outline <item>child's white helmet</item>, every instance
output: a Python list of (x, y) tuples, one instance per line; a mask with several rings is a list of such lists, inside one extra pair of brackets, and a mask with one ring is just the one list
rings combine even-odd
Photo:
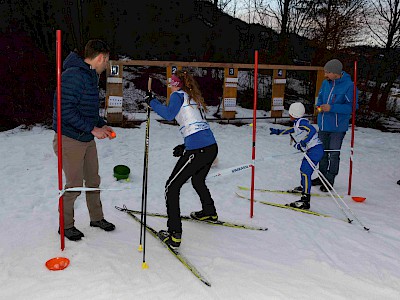
[(300, 102), (294, 102), (296, 103), (292, 103), (289, 108), (289, 115), (290, 115), (294, 118), (299, 118), (303, 117), (304, 113), (305, 113), (305, 109), (304, 105)]

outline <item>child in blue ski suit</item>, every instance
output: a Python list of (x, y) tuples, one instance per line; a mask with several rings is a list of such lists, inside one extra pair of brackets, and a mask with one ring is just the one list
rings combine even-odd
[(302, 195), (300, 200), (287, 204), (289, 206), (301, 209), (310, 209), (310, 192), (312, 184), (311, 177), (315, 167), (323, 157), (324, 151), (322, 144), (318, 137), (316, 129), (311, 125), (307, 119), (302, 118), (305, 112), (304, 104), (297, 102), (290, 105), (289, 112), (290, 118), (294, 123), (293, 127), (283, 130), (272, 128), (270, 128), (270, 135), (280, 135), (293, 134), (293, 138), (295, 139), (295, 143), (294, 147), (299, 150), (304, 152), (310, 159), (313, 163), (314, 167), (310, 165), (304, 156), (300, 169), (301, 181), (301, 190)]

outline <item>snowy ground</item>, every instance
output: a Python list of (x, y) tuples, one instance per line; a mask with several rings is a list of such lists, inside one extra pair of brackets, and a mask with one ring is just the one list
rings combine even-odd
[[(205, 286), (185, 268), (153, 236), (147, 235), (146, 260), (150, 269), (142, 270), (142, 253), (138, 252), (140, 226), (132, 218), (113, 207), (125, 204), (131, 209), (140, 209), (145, 128), (144, 122), (139, 129), (115, 128), (117, 139), (97, 141), (103, 188), (122, 188), (127, 190), (102, 192), (102, 200), (106, 219), (116, 224), (115, 232), (105, 232), (89, 226), (89, 218), (83, 195), (77, 199), (75, 213), (76, 225), (86, 236), (79, 242), (66, 241), (65, 251), (60, 250), (57, 207), (58, 201), (57, 160), (52, 148), (53, 131), (38, 126), (29, 131), (20, 128), (0, 133), (0, 224), (2, 231), (0, 238), (0, 299), (400, 299), (400, 250), (399, 193), (400, 165), (398, 153), (400, 142), (399, 133), (383, 133), (374, 129), (356, 128), (352, 195), (367, 197), (364, 203), (355, 203), (347, 194), (349, 166), (350, 133), (345, 137), (340, 172), (335, 187), (362, 223), (371, 229), (368, 233), (356, 222), (349, 224), (333, 218), (323, 218), (255, 203), (253, 219), (249, 217), (250, 203), (234, 195), (238, 185), (250, 185), (250, 171), (246, 170), (232, 175), (210, 179), (208, 184), (216, 204), (220, 219), (268, 227), (266, 232), (236, 229), (189, 222), (184, 222), (183, 242), (179, 250), (211, 281), (212, 287)], [(287, 189), (298, 185), (301, 155), (291, 148), (287, 137), (270, 136), (268, 128), (273, 125), (261, 119), (257, 124), (257, 144), (256, 187), (279, 189)], [(172, 155), (172, 147), (183, 142), (176, 127), (155, 121), (158, 116), (152, 112), (150, 134), (148, 212), (165, 212), (163, 186), (177, 160)], [(210, 122), (219, 144), (219, 164), (210, 171), (217, 172), (233, 166), (251, 162), (251, 126), (245, 125), (240, 127)], [(191, 185), (187, 183), (181, 191), (181, 206), (183, 215), (200, 208), (200, 203)], [(342, 218), (342, 213), (330, 197), (319, 198), (313, 197), (311, 209)], [(50, 271), (44, 266), (47, 259), (63, 255), (71, 260), (70, 266), (62, 271)], [(296, 196), (256, 192), (254, 198), (279, 203), (285, 203), (296, 200)], [(117, 181), (113, 178), (113, 166), (123, 163), (131, 168), (131, 182)], [(166, 228), (166, 219), (147, 217), (148, 223), (158, 230)]]

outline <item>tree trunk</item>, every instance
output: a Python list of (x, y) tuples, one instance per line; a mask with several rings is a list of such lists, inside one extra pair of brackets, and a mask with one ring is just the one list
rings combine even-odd
[(383, 112), (387, 111), (387, 104), (389, 97), (391, 88), (396, 79), (397, 78), (393, 77), (388, 80), (386, 85), (382, 89), (377, 87), (379, 86), (378, 85), (374, 88), (373, 93), (370, 100), (369, 108), (374, 111), (379, 112)]
[[(398, 76), (399, 64), (398, 57), (397, 59), (398, 52), (394, 50), (390, 50), (386, 52), (381, 64), (379, 64), (376, 85), (373, 90), (371, 98), (369, 102), (369, 108), (374, 111), (379, 112), (385, 112), (387, 109), (387, 103), (391, 88), (393, 84)], [(384, 87), (381, 86), (385, 83)], [(382, 76), (387, 75), (384, 77)]]
[(382, 107), (380, 103), (381, 102), (380, 93), (380, 87), (381, 83), (379, 79), (377, 83), (376, 81), (376, 85), (373, 90), (371, 97), (369, 101), (369, 109), (376, 112), (383, 112), (385, 109), (382, 110)]

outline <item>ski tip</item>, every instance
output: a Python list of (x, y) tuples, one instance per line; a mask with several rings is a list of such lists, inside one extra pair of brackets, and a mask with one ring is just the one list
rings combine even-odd
[(123, 207), (115, 206), (115, 210), (116, 209), (120, 211), (127, 211), (127, 208), (124, 204)]
[(367, 231), (371, 230), (370, 229), (364, 226), (364, 229)]

